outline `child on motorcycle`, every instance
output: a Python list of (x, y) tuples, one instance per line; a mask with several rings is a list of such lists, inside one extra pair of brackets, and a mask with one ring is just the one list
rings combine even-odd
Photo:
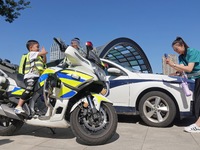
[(44, 68), (46, 61), (46, 56), (47, 52), (43, 46), (40, 52), (39, 49), (39, 42), (35, 40), (29, 40), (26, 45), (26, 46), (29, 51), (29, 52), (27, 55), (27, 59), (25, 67), (24, 81), (26, 86), (26, 88), (21, 97), (19, 101), (17, 106), (15, 107), (14, 112), (17, 114), (25, 113), (25, 112), (22, 108), (23, 105), (25, 101), (26, 101), (31, 97), (31, 93), (33, 92), (35, 84), (37, 81)]

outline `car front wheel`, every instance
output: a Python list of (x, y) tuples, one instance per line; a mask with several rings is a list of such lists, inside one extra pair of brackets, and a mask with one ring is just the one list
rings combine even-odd
[(139, 106), (139, 112), (140, 116), (145, 123), (150, 126), (159, 127), (164, 127), (168, 126), (173, 122), (176, 115), (176, 107), (174, 101), (166, 94), (160, 91), (152, 91), (147, 93), (140, 99)]

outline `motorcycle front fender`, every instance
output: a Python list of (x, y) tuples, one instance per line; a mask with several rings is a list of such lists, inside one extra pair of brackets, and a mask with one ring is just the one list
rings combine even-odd
[[(100, 107), (102, 102), (111, 103), (113, 103), (111, 101), (104, 96), (100, 94), (95, 93), (91, 93), (92, 96), (94, 97), (93, 100), (95, 108), (99, 111)], [(75, 103), (71, 109), (70, 113), (71, 112), (75, 109), (75, 108), (79, 106), (79, 104), (83, 102), (87, 102), (87, 99), (86, 98), (82, 98), (84, 99), (80, 99), (77, 103)]]
[(98, 111), (100, 108), (101, 103), (103, 102), (112, 103), (109, 99), (104, 96), (100, 94), (94, 93), (92, 93), (92, 95), (94, 98), (93, 99), (95, 106), (95, 107)]

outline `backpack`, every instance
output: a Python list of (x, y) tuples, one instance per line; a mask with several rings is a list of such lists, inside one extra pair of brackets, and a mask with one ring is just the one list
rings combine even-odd
[(23, 54), (21, 58), (19, 67), (18, 72), (20, 74), (24, 74), (25, 68), (27, 57), (28, 52), (27, 54)]

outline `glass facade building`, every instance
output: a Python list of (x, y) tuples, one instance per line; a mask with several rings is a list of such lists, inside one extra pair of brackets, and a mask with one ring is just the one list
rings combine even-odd
[(152, 73), (152, 69), (148, 59), (145, 54), (141, 47), (134, 41), (128, 38), (117, 38), (105, 45), (97, 48), (99, 56), (102, 58), (104, 58), (110, 60), (123, 66), (131, 67), (136, 70), (143, 72), (150, 73)]
[(54, 42), (50, 48), (50, 61), (53, 61), (59, 59), (63, 59), (65, 56), (66, 55), (62, 52), (61, 52), (57, 43), (55, 43), (55, 40)]

